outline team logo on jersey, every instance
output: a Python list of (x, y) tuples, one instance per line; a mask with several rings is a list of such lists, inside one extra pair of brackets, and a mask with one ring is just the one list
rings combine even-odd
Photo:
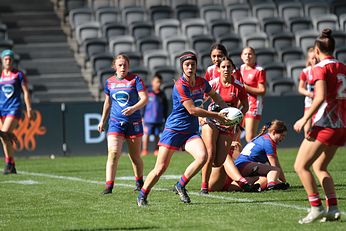
[(195, 107), (199, 107), (203, 104), (203, 100), (201, 99), (196, 99), (198, 100), (194, 100), (194, 103)]
[(251, 79), (255, 78), (254, 77), (254, 75), (252, 74), (248, 74), (248, 78)]
[(6, 84), (2, 86), (2, 90), (4, 94), (6, 97), (6, 98), (10, 98), (14, 93), (14, 86), (10, 84)]
[(130, 97), (128, 93), (124, 91), (121, 91), (117, 92), (112, 95), (113, 99), (115, 99), (121, 107), (122, 107), (126, 106), (129, 101)]
[(116, 83), (111, 83), (110, 89), (115, 89), (116, 87)]

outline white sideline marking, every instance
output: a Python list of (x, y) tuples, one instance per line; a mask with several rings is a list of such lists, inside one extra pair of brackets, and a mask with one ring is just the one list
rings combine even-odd
[[(229, 201), (245, 202), (250, 203), (259, 204), (270, 205), (276, 207), (282, 207), (300, 210), (308, 211), (308, 208), (300, 206), (294, 205), (285, 204), (274, 202), (263, 202), (245, 198), (238, 198), (221, 196), (208, 194), (206, 195), (202, 195), (196, 192), (190, 192), (189, 194), (197, 196), (208, 197), (208, 198), (219, 199)], [(57, 179), (73, 181), (88, 183), (102, 185), (104, 184), (104, 182), (92, 180), (88, 180), (77, 177), (62, 176), (42, 173), (38, 173), (22, 171), (18, 171), (19, 174), (35, 176), (50, 178)], [(116, 186), (125, 187), (130, 187), (130, 188), (134, 187), (134, 185), (118, 183), (116, 183)], [(168, 191), (167, 189), (154, 187), (155, 190), (160, 191)], [(173, 177), (172, 175), (168, 175), (166, 179), (171, 179), (168, 177)], [(341, 212), (344, 216), (346, 213), (345, 211), (341, 211)], [(164, 179), (164, 176), (162, 176), (161, 179)], [(176, 176), (173, 178), (176, 179)]]
[(40, 184), (40, 182), (31, 180), (27, 180), (17, 181), (12, 180), (10, 181), (4, 181), (0, 182), (0, 183), (4, 184), (2, 183), (16, 184), (29, 185)]

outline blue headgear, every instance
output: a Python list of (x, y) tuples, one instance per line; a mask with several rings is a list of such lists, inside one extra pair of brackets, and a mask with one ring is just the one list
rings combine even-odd
[(10, 56), (10, 57), (13, 61), (14, 57), (14, 52), (11, 50), (7, 49), (7, 50), (2, 51), (1, 56), (2, 59), (6, 57), (6, 56)]

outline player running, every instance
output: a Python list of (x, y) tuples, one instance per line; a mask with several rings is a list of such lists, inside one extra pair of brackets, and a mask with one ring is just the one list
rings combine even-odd
[[(1, 53), (2, 69), (0, 83), (0, 113), (1, 119), (0, 128), (2, 132), (7, 132), (11, 133), (17, 125), (18, 121), (21, 117), (22, 110), (21, 97), (21, 91), (23, 91), (25, 106), (26, 104), (26, 111), (28, 119), (32, 119), (32, 112), (31, 101), (28, 86), (28, 82), (26, 77), (24, 73), (18, 70), (13, 67), (14, 56), (14, 52), (11, 50), (5, 50)], [(14, 149), (11, 140), (2, 138), (1, 140), (2, 142), (5, 158), (5, 165), (4, 174), (16, 174), (16, 171), (14, 157)]]
[[(202, 125), (202, 137), (207, 149), (208, 156), (206, 164), (202, 167), (202, 180), (200, 193), (204, 194), (208, 194), (208, 184), (211, 172), (213, 166), (218, 167), (222, 166), (230, 149), (232, 141), (234, 138), (234, 127), (227, 127), (220, 125), (211, 119), (201, 120), (207, 122)], [(244, 115), (248, 109), (248, 104), (247, 95), (243, 85), (239, 80), (241, 78), (240, 73), (236, 70), (232, 60), (228, 57), (222, 57), (219, 67), (221, 75), (209, 82), (213, 90), (219, 94), (229, 107), (239, 107)], [(250, 190), (248, 183), (245, 178), (242, 177), (234, 164), (230, 163), (230, 166), (233, 177), (245, 190)], [(221, 109), (214, 101), (209, 106), (209, 111), (220, 111)]]
[(257, 132), (260, 120), (261, 120), (263, 107), (263, 98), (266, 92), (266, 77), (265, 70), (261, 67), (256, 64), (256, 57), (255, 50), (251, 47), (245, 47), (241, 53), (241, 57), (244, 63), (240, 68), (241, 73), (244, 84), (245, 90), (247, 91), (248, 95), (249, 110), (245, 115), (245, 130), (246, 134), (245, 138), (247, 142), (250, 142), (255, 136)]
[(138, 76), (128, 72), (129, 68), (129, 60), (127, 56), (120, 54), (115, 57), (113, 61), (113, 67), (116, 71), (115, 75), (106, 80), (104, 91), (105, 93), (105, 98), (101, 120), (98, 126), (98, 131), (100, 132), (104, 131), (106, 120), (109, 115), (107, 139), (108, 145), (108, 157), (106, 167), (106, 185), (103, 194), (107, 194), (112, 193), (118, 162), (122, 149), (123, 141), (126, 140), (128, 147), (129, 154), (132, 164), (136, 181), (136, 190), (139, 191), (143, 184), (143, 162), (140, 156), (141, 143), (143, 132), (142, 120), (141, 116), (140, 109), (144, 107), (147, 102), (147, 98), (146, 88), (141, 78)]
[(149, 173), (139, 194), (137, 200), (138, 207), (147, 205), (147, 197), (151, 189), (157, 182), (168, 166), (172, 156), (175, 151), (183, 147), (189, 153), (193, 156), (194, 160), (187, 168), (178, 182), (174, 185), (174, 189), (179, 196), (181, 201), (185, 203), (190, 203), (190, 198), (187, 193), (186, 186), (193, 176), (200, 170), (207, 160), (207, 152), (203, 141), (198, 133), (199, 125), (198, 120), (198, 116), (203, 117), (208, 117), (216, 119), (222, 122), (226, 122), (225, 116), (220, 113), (207, 111), (201, 108), (203, 101), (203, 96), (205, 93), (209, 96), (223, 108), (228, 106), (223, 101), (221, 97), (212, 90), (207, 80), (203, 78), (196, 76), (197, 66), (197, 58), (195, 54), (191, 52), (184, 52), (180, 57), (180, 62), (183, 73), (180, 79), (176, 81), (172, 91), (173, 105), (172, 112), (167, 119), (159, 144), (159, 151), (154, 169)]
[[(304, 112), (308, 110), (310, 107), (312, 102), (313, 96), (313, 83), (314, 85), (312, 74), (312, 69), (315, 64), (316, 64), (316, 60), (314, 50), (314, 48), (309, 48), (307, 56), (306, 64), (306, 68), (303, 69), (300, 75), (299, 79), (300, 79), (298, 87), (298, 92), (306, 97), (304, 102), (305, 106), (304, 108)], [(309, 119), (305, 125), (304, 128), (304, 134), (306, 138), (311, 127), (311, 119)]]
[[(332, 35), (332, 29), (324, 29), (315, 41), (314, 47), (316, 59), (320, 62), (312, 68), (312, 74), (314, 82), (314, 97), (309, 110), (293, 125), (296, 132), (300, 132), (303, 128), (310, 118), (312, 118), (312, 127), (306, 138), (302, 142), (297, 155), (294, 167), (304, 187), (307, 194), (311, 209), (307, 216), (299, 220), (300, 224), (310, 223), (316, 220), (329, 221), (339, 220), (341, 215), (337, 205), (337, 200), (334, 182), (332, 177), (327, 170), (329, 164), (333, 158), (339, 146), (344, 146), (346, 139), (346, 66), (337, 60), (332, 55), (335, 48), (335, 41)], [(310, 169), (311, 165), (325, 193), (326, 201), (326, 210), (324, 210), (315, 179)]]
[(290, 186), (286, 181), (285, 176), (280, 164), (277, 154), (277, 146), (285, 137), (287, 133), (287, 128), (283, 121), (278, 120), (274, 120), (264, 125), (260, 133), (250, 142), (245, 146), (236, 160), (235, 159), (235, 164), (244, 178), (245, 177), (253, 176), (266, 177), (266, 181), (260, 178), (260, 182), (254, 182), (261, 184), (261, 190), (269, 190), (286, 189)]

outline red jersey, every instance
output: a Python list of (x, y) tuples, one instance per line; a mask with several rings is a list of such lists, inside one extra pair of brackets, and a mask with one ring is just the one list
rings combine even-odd
[[(305, 68), (304, 68), (301, 73), (299, 79), (305, 82), (306, 84), (306, 90), (309, 92), (313, 92), (314, 90), (314, 82), (312, 74), (312, 68), (313, 67), (309, 66)], [(310, 107), (312, 102), (312, 98), (307, 96), (305, 98), (305, 108), (309, 108)]]
[[(257, 88), (259, 84), (266, 84), (266, 75), (264, 69), (261, 67), (256, 65), (255, 67), (248, 70), (245, 69), (245, 64), (243, 64), (240, 69), (242, 77), (244, 83), (251, 87)], [(249, 110), (246, 114), (246, 117), (249, 117), (258, 118), (258, 116), (262, 115), (263, 105), (263, 96), (259, 95), (256, 95), (248, 93)]]
[(237, 107), (238, 103), (238, 100), (243, 100), (247, 98), (247, 95), (244, 87), (242, 83), (238, 80), (233, 77), (229, 86), (222, 85), (221, 78), (217, 78), (210, 81), (209, 83), (214, 91), (218, 93), (221, 97), (229, 106), (233, 107)]
[(216, 78), (220, 77), (220, 71), (218, 66), (214, 64), (214, 65), (208, 67), (206, 71), (205, 76), (204, 78), (208, 81), (210, 81)]
[(335, 59), (331, 56), (324, 59), (314, 66), (312, 70), (312, 73), (314, 81), (322, 80), (326, 81), (327, 91), (325, 100), (320, 107), (317, 112), (314, 116), (313, 121), (313, 125), (315, 126), (333, 128), (346, 128), (346, 66), (342, 63)]

